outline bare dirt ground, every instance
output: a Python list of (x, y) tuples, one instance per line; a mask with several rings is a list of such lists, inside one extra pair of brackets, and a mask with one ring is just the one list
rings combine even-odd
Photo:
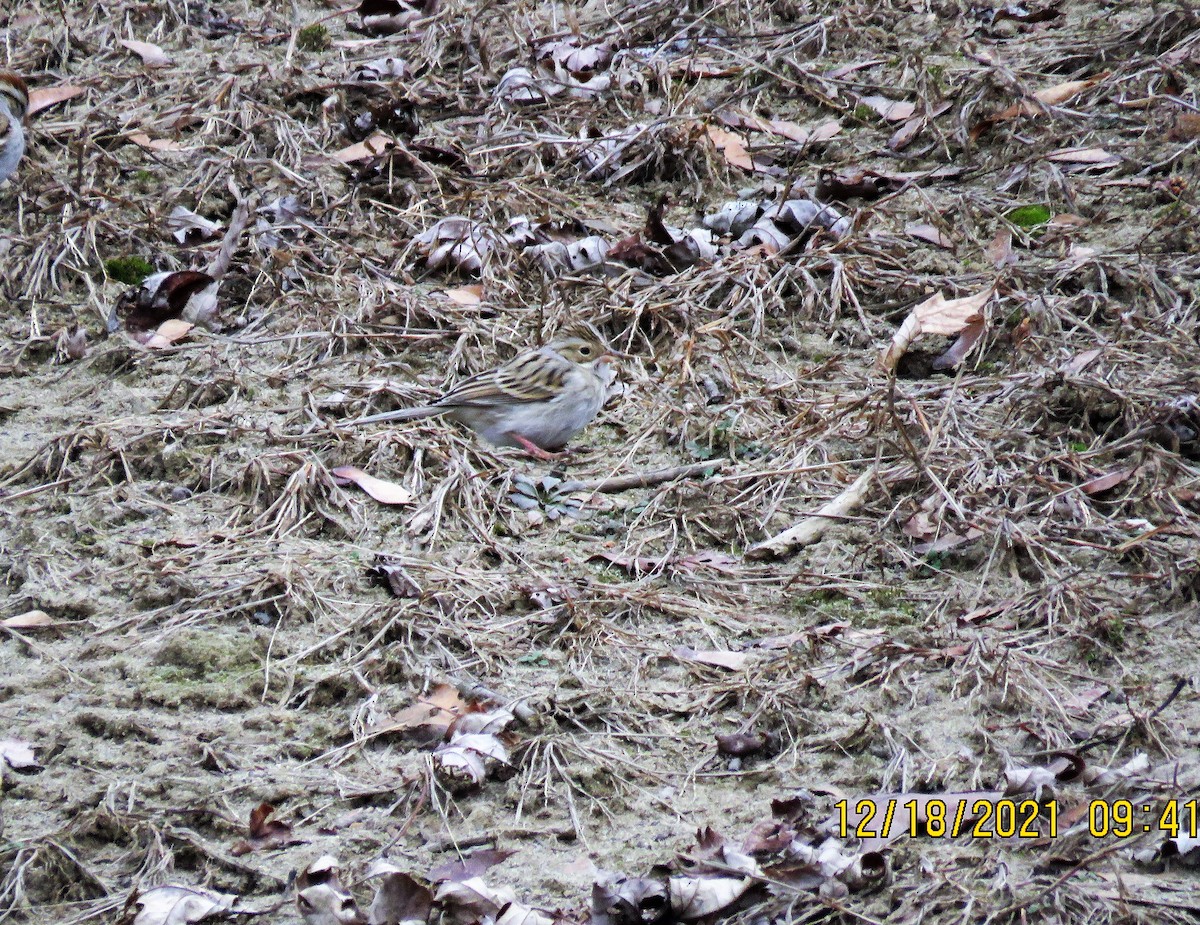
[[(368, 38), (322, 3), (32, 1), (0, 16), (4, 61), (38, 88), (83, 88), (30, 119), (31, 148), (15, 182), (0, 190), (4, 310), (0, 326), (0, 741), (0, 921), (118, 921), (130, 897), (165, 882), (232, 892), (267, 921), (298, 921), (290, 878), (325, 853), (365, 909), (368, 864), (382, 855), (417, 878), (482, 847), (513, 851), (482, 876), (532, 906), (586, 918), (597, 877), (683, 870), (706, 826), (760, 864), (709, 920), (1194, 922), (1200, 888), (1188, 842), (1156, 828), (1165, 801), (1197, 798), (1200, 357), (1196, 185), (1200, 21), (1185, 3), (1010, 7), (953, 3), (447, 3), (400, 32)], [(576, 316), (596, 322), (624, 352), (623, 391), (558, 463), (495, 451), (444, 420), (350, 429), (345, 420), (413, 402), (515, 353)], [(894, 837), (866, 865), (854, 837), (839, 849), (861, 875), (797, 860), (795, 845), (822, 845), (839, 798), (1006, 790), (1060, 806), (1056, 834), (1043, 811), (1035, 837)], [(829, 197), (851, 224), (744, 246), (718, 234), (715, 253), (665, 261), (646, 215), (666, 195), (665, 223), (687, 230), (731, 200), (780, 202), (816, 188), (822, 169), (866, 186)], [(113, 305), (145, 272), (209, 266), (241, 199), (249, 210), (212, 320), (161, 350), (145, 347)], [(518, 713), (502, 736), (509, 757), (474, 789), (451, 786), (408, 709), (428, 697)], [(952, 338), (923, 335), (889, 377), (876, 361), (915, 303), (989, 291), (978, 343), (956, 368), (933, 369)], [(597, 269), (549, 269), (504, 237), (518, 215), (561, 239), (651, 237)], [(480, 269), (439, 265), (416, 237), (454, 214), (492, 230)], [(747, 552), (835, 499), (863, 474), (862, 494), (811, 543), (764, 558)], [(1087, 830), (1090, 801), (1131, 799), (1138, 825), (1127, 839)], [(349, 464), (411, 490), (412, 504), (383, 506), (330, 471)], [(595, 480), (703, 463), (688, 477), (606, 492), (540, 479)], [(297, 843), (236, 849), (262, 802), (271, 803)], [(602, 925), (706, 916), (637, 902), (595, 914)], [(167, 220), (178, 205), (222, 225), (214, 238), (177, 242)], [(379, 156), (331, 156), (378, 130), (400, 144)], [(308, 218), (272, 224), (254, 210), (294, 195)], [(390, 55), (406, 69), (365, 84), (358, 68)], [(742, 842), (775, 802), (777, 842)], [(529, 68), (533, 100), (497, 84), (516, 67)], [(153, 43), (168, 59), (151, 68), (121, 39)], [(606, 50), (589, 62), (535, 39)], [(447, 921), (489, 920), (445, 901)]]

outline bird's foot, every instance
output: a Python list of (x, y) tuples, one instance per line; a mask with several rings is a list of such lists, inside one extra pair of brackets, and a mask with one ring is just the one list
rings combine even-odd
[(531, 456), (542, 461), (551, 461), (562, 458), (566, 454), (561, 452), (555, 453), (549, 452), (540, 447), (522, 435), (514, 433), (509, 435), (515, 441)]

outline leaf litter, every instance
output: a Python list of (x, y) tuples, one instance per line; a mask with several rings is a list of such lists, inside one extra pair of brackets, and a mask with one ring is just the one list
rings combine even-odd
[[(10, 62), (35, 88), (29, 153), (5, 190), (6, 318), (0, 352), (0, 555), (8, 604), (0, 638), (5, 695), (0, 914), (49, 921), (254, 915), (292, 903), (311, 922), (779, 920), (837, 910), (866, 921), (1115, 920), (1133, 906), (1147, 922), (1186, 916), (1196, 846), (1186, 831), (1099, 838), (1085, 830), (1095, 800), (1185, 809), (1198, 786), (1186, 743), (1198, 706), (1179, 653), (1194, 650), (1200, 400), (1193, 374), (1197, 300), (1193, 208), (1195, 22), (1180, 8), (1006, 5), (935, 24), (921, 11), (819, 3), (799, 16), (780, 5), (472, 6), (459, 2), (265, 5), (168, 6), (27, 4), (4, 23)], [(491, 450), (445, 420), (350, 432), (340, 422), (411, 401), (506, 359), (579, 317), (595, 323), (621, 353), (621, 393), (561, 457), (542, 464)], [(1039, 806), (1037, 839), (895, 838), (877, 848), (836, 830), (836, 803), (871, 796), (918, 801), (925, 830), (939, 807), (1029, 794)], [(335, 483), (343, 465), (411, 494), (401, 505), (371, 504)], [(120, 283), (105, 266), (144, 268)]]

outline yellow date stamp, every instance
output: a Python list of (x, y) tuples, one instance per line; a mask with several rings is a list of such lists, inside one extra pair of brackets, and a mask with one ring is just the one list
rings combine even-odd
[[(839, 838), (890, 839), (903, 835), (928, 838), (1037, 839), (1058, 837), (1060, 810), (1058, 800), (1015, 799), (994, 794), (962, 793), (939, 795), (880, 795), (836, 802), (834, 826)], [(1095, 799), (1070, 810), (1068, 827), (1082, 821), (1094, 838), (1127, 838), (1145, 834), (1195, 838), (1200, 834), (1200, 799), (1170, 801), (1158, 804), (1140, 801)]]
[(954, 838), (965, 835), (974, 838), (1015, 838), (1032, 839), (1057, 836), (1057, 804), (1052, 801), (1041, 803), (1031, 798), (1019, 800), (967, 794), (939, 796), (923, 795), (866, 797), (856, 801), (840, 800), (835, 804), (837, 815), (835, 825), (839, 838), (887, 839), (906, 834), (911, 837)]

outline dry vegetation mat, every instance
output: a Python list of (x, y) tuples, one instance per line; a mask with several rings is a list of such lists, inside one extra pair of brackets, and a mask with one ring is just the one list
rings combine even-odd
[[(661, 925), (677, 922), (1194, 922), (1199, 911), (1200, 269), (1196, 191), (1200, 17), (1188, 3), (686, 1), (335, 3), (29, 0), (0, 11), (3, 60), (35, 89), (27, 156), (0, 194), (0, 588), (0, 922), (172, 924), (254, 916), (266, 922)], [(624, 357), (606, 407), (559, 457), (537, 460), (440, 418), (352, 427), (354, 419), (420, 403), (581, 321), (591, 322)]]

